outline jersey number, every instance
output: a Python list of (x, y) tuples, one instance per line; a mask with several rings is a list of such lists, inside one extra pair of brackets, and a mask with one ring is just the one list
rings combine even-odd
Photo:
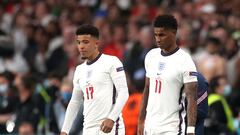
[(87, 99), (90, 100), (88, 99), (93, 99), (93, 95), (94, 89), (92, 86), (90, 86), (86, 88)]
[(162, 84), (161, 80), (155, 80), (156, 83), (155, 88), (155, 93), (160, 93), (161, 91)]

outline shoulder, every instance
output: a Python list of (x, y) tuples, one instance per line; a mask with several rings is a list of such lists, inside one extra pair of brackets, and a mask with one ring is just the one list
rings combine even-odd
[(110, 60), (113, 59), (119, 59), (115, 56), (106, 54), (103, 53), (101, 57), (104, 59)]
[(151, 57), (155, 55), (159, 55), (161, 51), (161, 49), (159, 48), (153, 48), (155, 49), (151, 49), (146, 55), (146, 59), (147, 57)]
[(101, 57), (102, 62), (106, 63), (104, 62), (108, 63), (108, 65), (111, 63), (121, 62), (119, 58), (115, 56), (112, 55), (102, 54), (102, 59)]
[(181, 55), (181, 57), (185, 57), (188, 58), (186, 57), (191, 58), (191, 56), (187, 51), (182, 49), (181, 47), (178, 52), (179, 55)]
[(77, 66), (76, 65), (75, 72), (78, 72), (82, 70), (86, 64), (86, 62), (84, 62), (82, 63)]
[(190, 63), (188, 62), (193, 62), (193, 60), (190, 54), (182, 49), (180, 47), (179, 51), (178, 51), (176, 56), (179, 61), (181, 62), (185, 62)]

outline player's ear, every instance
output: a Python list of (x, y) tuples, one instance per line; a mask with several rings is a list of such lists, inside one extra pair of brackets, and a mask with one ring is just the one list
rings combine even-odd
[(98, 39), (96, 39), (95, 44), (97, 48), (98, 48), (100, 44), (100, 40)]
[(177, 34), (177, 30), (173, 29), (169, 30), (176, 35)]

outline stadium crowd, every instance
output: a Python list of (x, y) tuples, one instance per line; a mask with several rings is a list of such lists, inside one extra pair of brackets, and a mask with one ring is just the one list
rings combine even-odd
[[(0, 0), (0, 134), (15, 133), (24, 134), (28, 133), (39, 134), (58, 134), (62, 126), (67, 105), (71, 97), (73, 72), (76, 66), (84, 62), (79, 55), (75, 41), (75, 29), (82, 24), (88, 23), (93, 24), (100, 30), (102, 36), (101, 39), (100, 50), (104, 53), (117, 56), (123, 62), (125, 71), (126, 71), (130, 97), (123, 111), (123, 117), (129, 121), (125, 121), (126, 135), (135, 135), (137, 128), (137, 120), (142, 92), (145, 78), (144, 59), (147, 52), (155, 46), (152, 24), (153, 18), (160, 14), (172, 14), (177, 18), (179, 25), (177, 44), (191, 54), (199, 72), (203, 74), (209, 82), (210, 89), (208, 93), (216, 93), (221, 95), (225, 98), (230, 109), (231, 114), (227, 113), (215, 118), (212, 109), (218, 110), (222, 108), (216, 105), (211, 107), (214, 103), (210, 104), (209, 115), (205, 122), (206, 134), (213, 135), (223, 133), (227, 134), (230, 131), (240, 134), (240, 22), (240, 0)], [(71, 132), (73, 135), (81, 133), (83, 118), (80, 111)], [(233, 126), (227, 126), (229, 121), (230, 116), (232, 117), (231, 121)], [(217, 79), (224, 78), (224, 83)], [(225, 113), (225, 105), (223, 109)], [(211, 133), (215, 131), (218, 133)]]

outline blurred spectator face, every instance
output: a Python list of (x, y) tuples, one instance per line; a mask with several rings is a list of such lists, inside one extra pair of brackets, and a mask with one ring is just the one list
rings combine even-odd
[(112, 41), (112, 37), (110, 33), (110, 28), (108, 23), (105, 23), (101, 29), (100, 28), (101, 36), (101, 42), (99, 47), (102, 48), (104, 48), (104, 46)]
[(54, 21), (50, 21), (47, 26), (46, 29), (47, 33), (52, 37), (54, 37), (61, 34), (60, 33), (60, 32), (58, 23)]
[(33, 39), (35, 34), (35, 27), (33, 25), (29, 24), (29, 26), (28, 24), (26, 28), (25, 31), (26, 29), (26, 34), (28, 39)]
[(9, 83), (6, 77), (2, 76), (0, 76), (0, 95), (7, 93), (9, 87)]
[(46, 3), (43, 1), (39, 2), (38, 1), (36, 5), (35, 14), (36, 18), (41, 19), (46, 15), (47, 15), (48, 11)]
[(2, 6), (0, 6), (0, 19), (1, 19), (4, 13), (4, 10)]
[(28, 24), (30, 19), (27, 17), (27, 15), (22, 12), (21, 12), (16, 15), (15, 26), (19, 28), (23, 28)]
[(146, 18), (144, 19), (148, 18), (149, 13), (149, 9), (146, 3), (147, 2), (140, 2), (139, 5), (139, 13), (138, 14), (140, 18)]
[(116, 20), (120, 19), (120, 12), (117, 6), (114, 6), (110, 7), (108, 14), (109, 12), (108, 16), (109, 20), (115, 22), (113, 21), (118, 21)]
[(102, 16), (96, 16), (94, 19), (94, 26), (95, 26), (99, 29), (101, 29), (104, 25), (106, 22), (106, 18)]
[(191, 17), (194, 12), (193, 11), (193, 3), (192, 3), (188, 2), (190, 3), (185, 3), (183, 6), (183, 14), (187, 16)]
[(209, 54), (215, 54), (219, 53), (220, 45), (220, 43), (218, 39), (216, 38), (212, 38), (208, 39), (208, 40), (206, 44), (206, 49)]
[(227, 21), (229, 21), (227, 23), (229, 24), (227, 25), (234, 29), (240, 29), (240, 18), (236, 17), (238, 16), (231, 15), (232, 16), (229, 16)]
[(59, 3), (59, 0), (47, 0), (47, 4), (53, 6), (54, 6), (54, 5)]
[(215, 54), (218, 53), (218, 49), (219, 50), (217, 45), (216, 45), (213, 43), (209, 42), (207, 45), (207, 49), (206, 47), (207, 51), (211, 54)]
[(221, 43), (224, 44), (225, 44), (228, 36), (226, 30), (224, 28), (220, 27), (221, 28), (217, 28), (212, 31), (211, 32), (211, 36), (215, 37), (219, 39), (220, 39)]
[(227, 79), (225, 77), (221, 77), (218, 81), (218, 85), (219, 84), (216, 88), (216, 90), (215, 90), (217, 94), (228, 96), (230, 93), (231, 95), (231, 88), (229, 84), (227, 83)]
[(237, 41), (231, 38), (229, 38), (226, 43), (225, 46), (225, 50), (228, 57), (230, 57), (234, 55), (238, 52), (238, 48)]
[(43, 27), (38, 27), (35, 34), (35, 40), (38, 46), (40, 51), (43, 52), (41, 51), (46, 51), (47, 50), (49, 38), (47, 33)]
[(24, 123), (20, 125), (19, 130), (19, 135), (34, 135), (34, 130), (33, 126), (29, 123)]
[(192, 37), (191, 35), (192, 29), (189, 24), (190, 23), (188, 23), (185, 21), (183, 21), (181, 27), (179, 29), (179, 33), (181, 45), (186, 46), (188, 48), (198, 47), (195, 45), (191, 44)]
[(66, 11), (62, 11), (62, 12), (59, 19), (60, 28), (64, 29), (65, 27), (70, 26), (72, 25), (72, 21), (70, 17), (69, 18), (69, 13)]
[(34, 8), (33, 3), (31, 0), (22, 0), (22, 3), (24, 12), (28, 14), (29, 15), (30, 15), (34, 12)]
[(139, 37), (140, 43), (143, 48), (151, 48), (153, 45), (152, 31), (151, 31), (150, 27), (146, 26), (146, 27), (141, 28)]
[(15, 77), (14, 84), (18, 91), (19, 90), (20, 91), (24, 89), (24, 87), (22, 83), (22, 76), (20, 75), (18, 75)]
[(67, 26), (63, 28), (63, 35), (64, 45), (67, 45), (73, 43), (75, 38), (75, 29), (77, 29), (73, 26)]
[(64, 104), (66, 104), (70, 101), (72, 93), (72, 87), (70, 81), (65, 80), (62, 84), (61, 87), (60, 91), (61, 93), (61, 99), (63, 100)]
[(124, 26), (117, 26), (113, 28), (115, 29), (114, 30), (113, 35), (114, 33), (113, 37), (115, 42), (119, 43), (123, 43), (125, 40), (125, 31)]
[(131, 22), (133, 23), (129, 23), (128, 28), (128, 32), (127, 36), (128, 34), (128, 39), (131, 41), (136, 41), (140, 38), (138, 38), (139, 35), (138, 34), (139, 30), (138, 27), (137, 27), (135, 22)]
[(84, 17), (83, 11), (82, 8), (77, 8), (74, 12), (72, 18), (72, 19), (74, 23), (74, 24), (78, 24), (79, 25), (83, 23)]
[(182, 16), (181, 12), (175, 11), (174, 12), (173, 10), (172, 15), (176, 18), (177, 22), (181, 23), (182, 21)]
[(57, 79), (59, 78), (49, 77), (51, 78), (48, 78), (47, 82), (48, 80), (47, 84), (48, 82), (47, 86), (50, 87), (54, 86), (55, 87), (59, 88), (61, 84), (61, 80)]

